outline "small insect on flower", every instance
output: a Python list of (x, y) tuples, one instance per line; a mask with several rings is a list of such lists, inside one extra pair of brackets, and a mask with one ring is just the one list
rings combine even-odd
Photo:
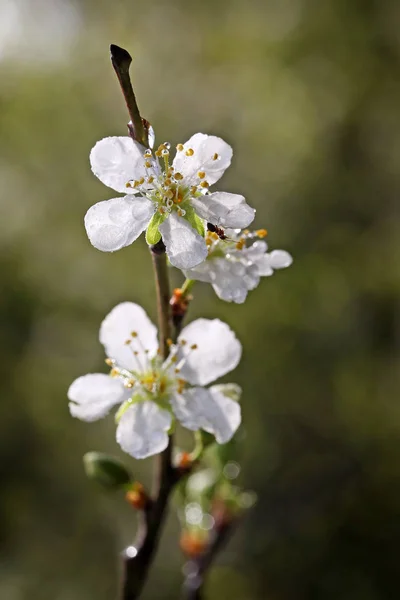
[(228, 239), (227, 238), (227, 237), (224, 230), (221, 228), (211, 223), (207, 223), (207, 230), (217, 235), (219, 239), (224, 240)]

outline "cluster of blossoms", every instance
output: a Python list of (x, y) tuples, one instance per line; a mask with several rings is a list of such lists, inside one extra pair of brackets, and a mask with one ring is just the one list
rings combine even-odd
[[(91, 151), (90, 160), (93, 172), (102, 182), (125, 196), (99, 202), (90, 208), (85, 217), (85, 227), (91, 243), (100, 251), (113, 252), (131, 244), (146, 230), (146, 242), (152, 247), (162, 239), (170, 264), (182, 270), (186, 278), (210, 283), (219, 297), (226, 301), (243, 303), (249, 291), (257, 286), (261, 278), (290, 265), (293, 258), (284, 250), (267, 251), (264, 229), (253, 232), (246, 229), (254, 219), (255, 210), (248, 205), (243, 196), (224, 192), (210, 192), (209, 187), (217, 182), (231, 163), (232, 148), (218, 137), (197, 133), (184, 144), (178, 144), (175, 158), (170, 162), (170, 143), (163, 143), (155, 150), (147, 149), (129, 137), (108, 137), (98, 142)], [(116, 405), (117, 440), (124, 451), (136, 458), (144, 458), (162, 451), (168, 446), (168, 436), (176, 421), (191, 431), (203, 430), (214, 435), (217, 442), (223, 444), (230, 440), (240, 424), (241, 414), (239, 403), (240, 388), (234, 384), (223, 384), (204, 387), (235, 368), (241, 357), (241, 345), (227, 325), (218, 320), (199, 319), (186, 326), (175, 343), (171, 343), (168, 358), (162, 358), (158, 347), (157, 330), (140, 306), (128, 302), (117, 305), (107, 316), (100, 327), (100, 340), (106, 351), (110, 374), (95, 373), (82, 376), (74, 381), (68, 391), (71, 415), (86, 421), (93, 421), (103, 417)]]

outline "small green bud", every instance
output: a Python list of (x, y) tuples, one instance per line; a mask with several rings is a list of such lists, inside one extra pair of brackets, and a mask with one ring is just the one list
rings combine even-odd
[(106, 489), (118, 489), (123, 487), (132, 482), (133, 480), (132, 476), (123, 464), (118, 459), (103, 453), (93, 451), (85, 454), (83, 458), (84, 467), (87, 477)]

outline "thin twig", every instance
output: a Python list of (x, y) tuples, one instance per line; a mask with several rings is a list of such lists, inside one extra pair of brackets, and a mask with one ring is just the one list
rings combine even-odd
[(202, 600), (205, 581), (206, 576), (216, 557), (229, 538), (232, 533), (234, 528), (237, 523), (237, 519), (231, 519), (221, 522), (212, 532), (207, 547), (199, 556), (189, 561), (185, 566), (185, 572), (186, 576), (182, 588), (182, 600)]
[(131, 120), (131, 124), (128, 125), (129, 130), (135, 140), (148, 147), (148, 134), (140, 114), (130, 77), (129, 70), (132, 60), (132, 58), (126, 50), (116, 45), (112, 44), (110, 47), (110, 55), (112, 64), (118, 78)]
[[(172, 437), (167, 448), (156, 457), (157, 465), (154, 481), (154, 486), (151, 501), (145, 509), (139, 513), (140, 517), (139, 525), (135, 543), (136, 556), (125, 556), (122, 600), (136, 600), (139, 596), (146, 581), (149, 569), (157, 549), (161, 531), (166, 515), (166, 511), (170, 494), (180, 476), (180, 471), (173, 467), (171, 459), (172, 449)], [(160, 243), (151, 248), (155, 276), (160, 340), (160, 352), (165, 359), (168, 352), (168, 341), (170, 337), (169, 283), (166, 260), (165, 248)]]

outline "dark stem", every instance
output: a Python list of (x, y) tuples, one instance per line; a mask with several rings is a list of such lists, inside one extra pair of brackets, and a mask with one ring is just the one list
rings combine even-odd
[(227, 541), (233, 530), (237, 520), (231, 520), (222, 523), (215, 528), (212, 533), (206, 550), (196, 558), (189, 561), (185, 566), (186, 575), (182, 590), (182, 600), (202, 600), (206, 576), (216, 557)]
[(132, 58), (126, 50), (116, 45), (112, 44), (110, 47), (110, 55), (112, 64), (118, 78), (132, 124), (132, 127), (128, 127), (135, 140), (147, 147), (148, 147), (148, 135), (141, 116), (139, 110), (129, 74), (129, 70), (132, 60)]
[(157, 306), (158, 312), (159, 334), (160, 350), (164, 359), (169, 355), (169, 347), (168, 342), (171, 337), (171, 321), (170, 306), (169, 302), (170, 298), (169, 279), (167, 263), (164, 243), (160, 240), (159, 242), (151, 247), (151, 252), (156, 282)]
[[(180, 476), (179, 470), (173, 467), (171, 458), (172, 450), (172, 436), (168, 447), (156, 457), (157, 464), (151, 501), (147, 507), (141, 512), (138, 530), (135, 542), (135, 547), (137, 552), (135, 556), (125, 556), (122, 600), (135, 600), (139, 597), (147, 578), (148, 572), (157, 549), (161, 531), (165, 519), (169, 496)], [(169, 294), (169, 282), (165, 251), (165, 247), (161, 242), (151, 248), (152, 259), (155, 275), (158, 315), (160, 339), (160, 352), (163, 358), (167, 357), (169, 351), (168, 342), (171, 330), (170, 319)]]

